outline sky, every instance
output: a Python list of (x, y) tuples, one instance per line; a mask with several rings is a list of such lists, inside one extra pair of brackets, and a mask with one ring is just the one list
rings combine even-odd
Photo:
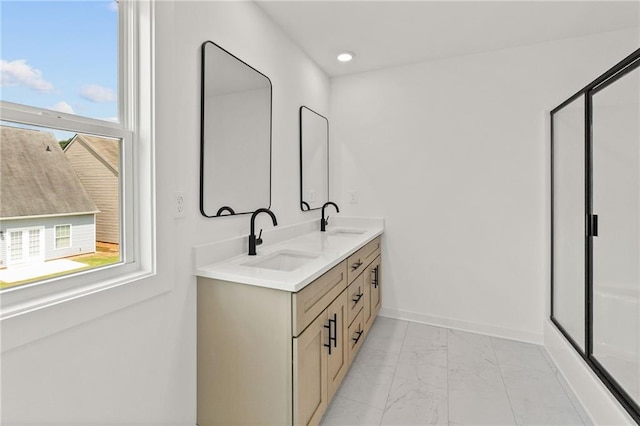
[(39, 0), (0, 0), (0, 99), (7, 101), (105, 120), (117, 121), (118, 63), (118, 20), (117, 3), (113, 0), (83, 0), (79, 1)]

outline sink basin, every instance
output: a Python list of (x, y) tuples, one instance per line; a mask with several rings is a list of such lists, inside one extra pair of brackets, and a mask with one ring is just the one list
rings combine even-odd
[(353, 237), (364, 234), (366, 231), (362, 229), (352, 228), (338, 228), (328, 231), (328, 235), (332, 236), (347, 237)]
[(288, 272), (299, 268), (311, 261), (318, 258), (321, 255), (312, 253), (289, 250), (285, 250), (267, 255), (258, 259), (252, 260), (243, 264), (244, 266)]

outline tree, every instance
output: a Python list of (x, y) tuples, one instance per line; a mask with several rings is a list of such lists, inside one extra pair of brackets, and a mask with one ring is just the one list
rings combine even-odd
[(70, 137), (70, 138), (63, 140), (58, 141), (59, 144), (63, 150), (69, 144), (73, 138), (74, 137)]

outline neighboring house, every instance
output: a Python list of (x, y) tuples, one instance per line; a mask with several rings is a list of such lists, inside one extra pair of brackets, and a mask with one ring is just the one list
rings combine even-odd
[(96, 238), (97, 242), (119, 243), (120, 233), (119, 194), (119, 180), (120, 144), (118, 140), (81, 134), (77, 134), (66, 146), (64, 150), (65, 156), (69, 159), (85, 189), (100, 211), (96, 217)]
[(99, 210), (90, 198), (54, 136), (47, 132), (4, 126), (0, 126), (0, 226), (0, 268), (95, 252), (95, 216)]

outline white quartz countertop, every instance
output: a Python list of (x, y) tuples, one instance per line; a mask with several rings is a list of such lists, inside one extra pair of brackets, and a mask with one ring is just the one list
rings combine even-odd
[[(202, 277), (228, 281), (294, 292), (299, 291), (307, 285), (355, 252), (369, 242), (383, 233), (383, 221), (379, 221), (367, 221), (359, 223), (352, 222), (354, 226), (328, 226), (327, 232), (322, 232), (315, 230), (269, 245), (267, 236), (263, 236), (265, 244), (257, 246), (257, 255), (249, 257), (247, 253), (195, 268), (195, 275)], [(304, 264), (289, 271), (273, 269), (256, 265), (269, 260), (282, 253), (304, 259)]]

